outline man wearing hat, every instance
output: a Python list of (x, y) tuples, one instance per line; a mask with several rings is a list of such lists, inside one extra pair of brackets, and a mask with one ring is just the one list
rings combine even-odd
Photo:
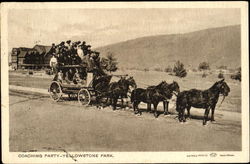
[(91, 50), (91, 45), (87, 45), (87, 54), (91, 55), (92, 51)]
[(50, 60), (50, 67), (52, 68), (52, 72), (55, 74), (57, 74), (57, 58), (55, 56), (54, 54)]
[(84, 41), (83, 40), (81, 45), (85, 45), (87, 43)]
[(53, 42), (51, 48), (48, 53), (53, 54), (51, 55), (56, 55), (56, 47), (54, 43)]
[(63, 41), (58, 45), (63, 46), (65, 45), (65, 42)]
[(71, 40), (66, 41), (67, 45), (66, 44), (67, 50), (69, 50), (71, 49)]

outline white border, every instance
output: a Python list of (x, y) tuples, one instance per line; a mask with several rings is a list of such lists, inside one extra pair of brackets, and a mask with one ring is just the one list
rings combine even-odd
[[(242, 148), (242, 152), (214, 152), (218, 154), (234, 154), (234, 157), (222, 157), (218, 156), (214, 158), (208, 157), (202, 157), (188, 158), (186, 154), (209, 154), (212, 152), (143, 152), (109, 152), (114, 155), (114, 158), (79, 158), (77, 164), (78, 162), (91, 163), (119, 163), (117, 162), (128, 163), (132, 162), (135, 163), (141, 162), (145, 163), (160, 162), (183, 162), (188, 163), (219, 162), (223, 162), (227, 163), (232, 162), (249, 162), (249, 87), (249, 64), (248, 29), (248, 6), (247, 2), (227, 2), (222, 2), (109, 2), (103, 3), (99, 2), (69, 3), (4, 3), (1, 4), (1, 77), (1, 95), (2, 105), (1, 103), (2, 111), (2, 155), (4, 163), (76, 163), (70, 158), (25, 158), (18, 158), (18, 153), (13, 153), (9, 152), (9, 128), (8, 124), (9, 120), (9, 93), (8, 86), (9, 82), (8, 75), (8, 35), (7, 31), (8, 27), (7, 22), (8, 15), (7, 14), (9, 9), (28, 9), (67, 8), (241, 8), (241, 26), (242, 74)], [(28, 153), (31, 154), (47, 154), (37, 152), (35, 153)], [(70, 154), (79, 153), (81, 152), (70, 152)], [(66, 154), (56, 152), (54, 153), (57, 154)], [(101, 154), (99, 151), (95, 154)], [(51, 155), (54, 152), (50, 152)], [(92, 155), (95, 152), (91, 152)]]

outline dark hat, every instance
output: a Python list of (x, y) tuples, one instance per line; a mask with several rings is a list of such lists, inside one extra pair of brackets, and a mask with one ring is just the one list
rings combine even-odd
[(86, 44), (86, 42), (84, 41), (82, 41), (82, 44)]
[(91, 47), (91, 45), (87, 45), (86, 47)]
[(81, 41), (77, 41), (76, 43), (77, 45), (81, 43)]
[(60, 45), (64, 45), (65, 43), (63, 40), (60, 44)]
[(72, 40), (69, 40), (65, 42), (69, 44), (71, 41)]
[(96, 54), (100, 54), (100, 52), (95, 51), (94, 53)]
[(55, 46), (55, 43), (52, 43), (52, 46)]

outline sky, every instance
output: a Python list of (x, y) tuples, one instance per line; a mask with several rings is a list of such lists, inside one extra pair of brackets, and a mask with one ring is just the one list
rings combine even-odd
[(103, 9), (98, 9), (91, 9), (10, 9), (8, 13), (8, 38), (9, 50), (15, 47), (32, 47), (36, 44), (50, 45), (55, 42), (56, 44), (69, 39), (77, 41), (85, 41), (94, 48), (132, 39), (140, 37), (156, 35), (168, 34), (185, 33), (209, 28), (227, 26), (240, 24), (240, 9), (224, 8), (197, 9), (159, 8), (145, 8)]

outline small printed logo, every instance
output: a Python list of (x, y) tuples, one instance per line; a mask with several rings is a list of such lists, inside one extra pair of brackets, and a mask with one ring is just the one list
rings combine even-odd
[(210, 157), (216, 157), (218, 155), (215, 153), (210, 153)]

